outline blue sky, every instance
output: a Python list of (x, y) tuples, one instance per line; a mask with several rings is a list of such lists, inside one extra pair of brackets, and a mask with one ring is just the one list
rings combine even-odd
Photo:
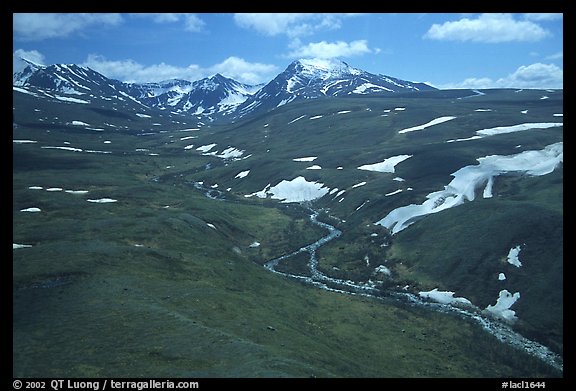
[(245, 83), (254, 84), (268, 82), (297, 58), (338, 58), (357, 68), (410, 81), (426, 82), (438, 88), (563, 88), (563, 14), (479, 14), (417, 13), (321, 14), (261, 13), (253, 14), (211, 13), (189, 14), (160, 13), (136, 14), (49, 14), (13, 13), (13, 54), (40, 64), (71, 63), (89, 67), (110, 78), (131, 82), (159, 81), (175, 78), (196, 80), (219, 73)]

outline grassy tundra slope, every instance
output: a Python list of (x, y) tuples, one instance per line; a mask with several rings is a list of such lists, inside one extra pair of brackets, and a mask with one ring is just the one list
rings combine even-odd
[[(389, 258), (395, 279), (428, 288), (440, 286), (479, 303), (494, 303), (495, 292), (463, 288), (471, 281), (490, 281), (498, 268), (479, 265), (476, 276), (464, 271), (473, 258), (452, 267), (451, 260), (470, 250), (466, 237), (455, 241), (440, 213), (429, 216), (390, 238), (382, 226), (373, 226), (389, 209), (420, 199), (450, 181), (449, 173), (487, 153), (512, 154), (514, 146), (500, 145), (487, 137), (472, 149), (454, 144), (458, 152), (435, 168), (410, 158), (393, 175), (355, 169), (398, 153), (444, 156), (440, 135), (426, 135), (417, 141), (393, 131), (424, 123), (442, 115), (464, 116), (463, 123), (497, 126), (517, 108), (529, 108), (528, 115), (542, 107), (502, 97), (500, 117), (483, 122), (463, 115), (481, 106), (453, 96), (455, 110), (439, 113), (448, 101), (426, 98), (327, 100), (287, 105), (269, 115), (239, 124), (210, 126), (188, 118), (133, 108), (111, 116), (111, 108), (94, 109), (80, 104), (57, 105), (14, 92), (13, 169), (13, 377), (554, 377), (562, 375), (541, 361), (500, 342), (476, 325), (453, 315), (439, 313), (390, 300), (327, 292), (266, 270), (261, 263), (312, 242), (324, 234), (299, 206), (248, 195), (299, 175), (348, 191), (344, 201), (322, 198), (314, 202), (337, 218), (345, 234), (319, 251), (321, 268), (333, 272), (336, 265), (343, 277), (367, 278), (366, 254), (374, 267), (377, 257)], [(521, 285), (531, 282), (534, 294), (561, 280), (561, 249), (551, 253), (547, 240), (561, 241), (561, 170), (551, 175), (531, 178), (508, 178), (495, 184), (502, 197), (479, 200), (447, 211), (453, 224), (481, 231), (473, 219), (489, 203), (497, 204), (489, 221), (482, 221), (488, 230), (522, 214), (519, 209), (532, 208), (536, 216), (523, 216), (528, 225), (541, 216), (542, 229), (529, 234), (524, 224), (494, 247), (483, 245), (484, 258), (498, 262), (511, 244), (522, 238), (526, 245), (523, 267), (505, 274), (526, 297), (531, 293)], [(551, 326), (537, 313), (547, 303), (534, 298), (514, 308), (528, 331), (540, 337), (544, 326), (562, 337), (557, 306), (549, 306)], [(533, 132), (522, 142), (526, 149), (562, 140), (561, 128)], [(238, 159), (209, 156), (196, 148), (216, 142), (218, 154), (230, 146), (244, 152)], [(403, 192), (393, 205), (384, 194), (397, 190), (393, 176), (403, 176), (416, 190)], [(310, 117), (346, 110), (325, 127)], [(455, 138), (471, 136), (456, 125), (443, 131)], [(202, 181), (205, 188), (223, 192), (213, 199), (193, 184)], [(311, 163), (291, 160), (308, 156), (319, 157)], [(379, 246), (385, 236), (392, 244), (388, 247)], [(561, 101), (548, 109), (558, 114)], [(425, 153), (427, 144), (439, 148)], [(322, 170), (306, 170), (317, 163)], [(532, 270), (547, 269), (537, 277)], [(545, 299), (557, 303), (554, 296)]]

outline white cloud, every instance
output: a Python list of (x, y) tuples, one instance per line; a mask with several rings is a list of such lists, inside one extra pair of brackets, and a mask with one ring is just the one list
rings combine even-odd
[(459, 20), (432, 25), (423, 38), (436, 40), (463, 41), (493, 43), (510, 42), (515, 41), (532, 42), (542, 40), (552, 34), (538, 25), (528, 20), (515, 20), (511, 14), (481, 14), (475, 19), (464, 18)]
[(271, 64), (253, 63), (248, 62), (241, 58), (230, 56), (221, 63), (213, 65), (208, 69), (213, 73), (218, 73), (244, 83), (251, 84), (259, 84), (270, 80), (279, 72), (277, 66)]
[(563, 58), (563, 52), (558, 52), (551, 55), (545, 57), (546, 60), (562, 60)]
[(563, 70), (554, 64), (535, 63), (527, 66), (521, 66), (514, 72), (505, 77), (495, 80), (486, 77), (480, 78), (468, 78), (462, 82), (443, 85), (438, 87), (443, 89), (454, 88), (467, 88), (474, 89), (497, 88), (519, 88), (534, 89), (563, 88)]
[(368, 46), (368, 45), (366, 40), (358, 40), (347, 43), (343, 41), (331, 42), (322, 41), (318, 42), (313, 42), (306, 45), (298, 47), (291, 51), (287, 56), (294, 58), (309, 58), (307, 57), (324, 58), (350, 57), (360, 55), (373, 52)]
[(321, 31), (334, 30), (341, 27), (342, 19), (357, 14), (325, 14), (303, 13), (245, 13), (234, 15), (234, 20), (237, 25), (243, 28), (253, 29), (265, 35), (274, 36), (284, 34), (291, 38), (313, 34), (314, 32)]
[(206, 23), (197, 16), (193, 14), (190, 14), (185, 16), (185, 29), (186, 31), (197, 32), (202, 31)]
[(162, 63), (149, 66), (145, 66), (132, 60), (108, 60), (103, 56), (91, 54), (81, 66), (88, 67), (110, 78), (128, 82), (155, 82), (177, 78), (180, 79), (195, 80), (204, 77), (205, 75), (201, 68), (196, 65), (191, 65), (187, 67), (178, 67)]
[(526, 88), (563, 88), (563, 70), (553, 64), (536, 63), (526, 66), (520, 66), (514, 73), (503, 79), (497, 80), (501, 84), (508, 84)]
[(186, 31), (197, 32), (203, 31), (206, 23), (195, 14), (185, 13), (135, 13), (130, 15), (134, 17), (147, 18), (152, 19), (153, 22), (158, 23), (173, 23), (184, 22), (184, 28)]
[(21, 49), (16, 49), (13, 54), (13, 73), (18, 72), (24, 69), (27, 64), (20, 59), (24, 59), (39, 65), (45, 65), (44, 61), (45, 59), (44, 55), (36, 50), (32, 50), (28, 51)]
[(13, 34), (15, 39), (26, 41), (40, 41), (45, 39), (66, 37), (73, 33), (76, 33), (92, 26), (97, 26), (108, 25), (112, 26), (120, 24), (123, 20), (121, 14), (115, 14), (99, 13), (95, 14), (83, 13), (68, 13), (64, 14), (50, 13), (15, 13), (13, 16)]
[(208, 77), (216, 73), (220, 73), (227, 77), (231, 77), (238, 81), (249, 84), (257, 84), (269, 81), (279, 71), (275, 65), (259, 63), (251, 63), (241, 58), (235, 57), (229, 57), (222, 62), (205, 68), (195, 64), (184, 67), (179, 67), (163, 63), (145, 66), (132, 60), (108, 60), (102, 56), (92, 54), (81, 66), (88, 67), (110, 78), (128, 82), (142, 83), (147, 82), (157, 82), (172, 79), (181, 79), (193, 81)]

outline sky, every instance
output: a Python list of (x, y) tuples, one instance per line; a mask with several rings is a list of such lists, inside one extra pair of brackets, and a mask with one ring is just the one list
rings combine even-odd
[[(319, 13), (198, 13), (95, 14), (13, 13), (13, 54), (41, 65), (74, 64), (88, 67), (110, 78), (126, 82), (154, 82), (172, 79), (198, 80), (218, 73), (247, 84), (267, 83), (294, 61), (301, 58), (334, 58), (365, 71), (415, 82), (425, 82), (437, 88), (563, 88), (563, 13), (500, 14), (408, 13), (323, 14)], [(14, 60), (14, 71), (19, 70)]]

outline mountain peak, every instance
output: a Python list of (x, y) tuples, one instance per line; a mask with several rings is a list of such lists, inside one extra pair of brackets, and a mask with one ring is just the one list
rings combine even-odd
[(219, 73), (217, 73), (208, 78), (211, 80), (230, 80), (230, 79), (226, 77)]
[(316, 77), (323, 79), (326, 79), (332, 77), (340, 77), (343, 75), (358, 75), (363, 72), (360, 70), (349, 66), (346, 62), (336, 59), (310, 58), (295, 60), (291, 65), (301, 73), (307, 76)]

